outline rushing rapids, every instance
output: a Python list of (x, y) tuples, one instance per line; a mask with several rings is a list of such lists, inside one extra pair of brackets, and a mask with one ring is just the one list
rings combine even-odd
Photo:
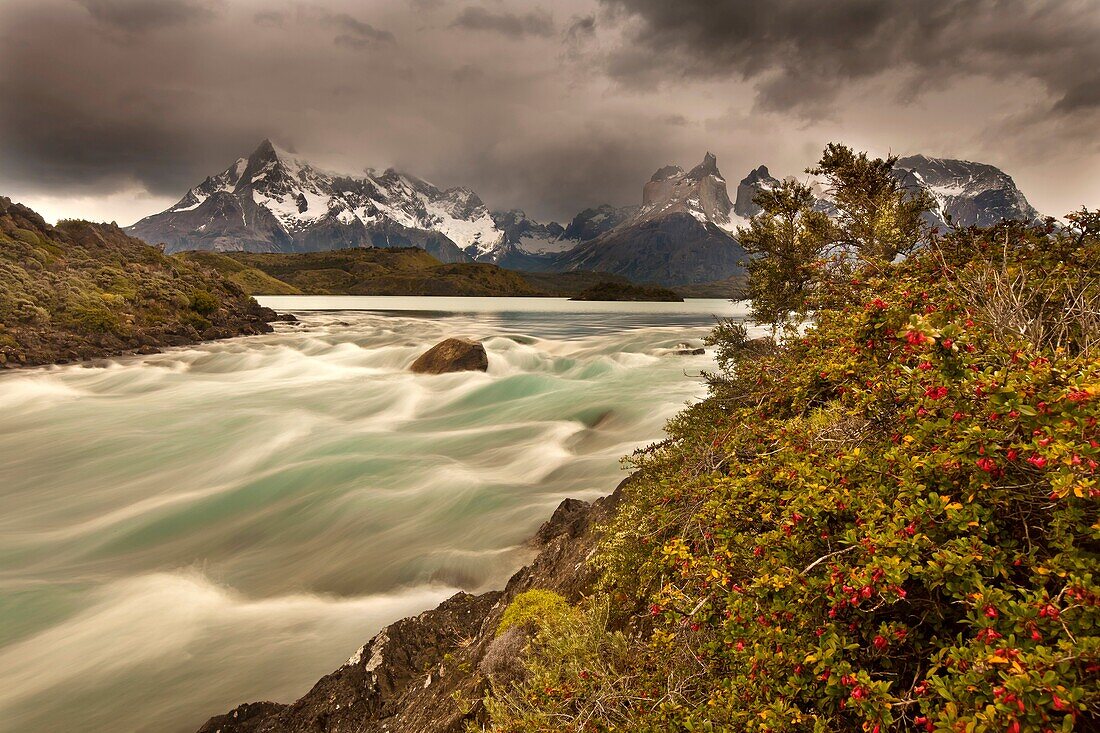
[[(528, 557), (525, 542), (564, 496), (591, 498), (610, 490), (622, 476), (618, 457), (661, 436), (663, 421), (704, 389), (696, 374), (712, 365), (710, 356), (676, 356), (677, 343), (701, 340), (718, 315), (738, 314), (737, 307), (722, 301), (584, 304), (532, 299), (265, 299), (266, 304), (295, 311), (303, 323), (280, 325), (276, 333), (146, 356), (0, 375), (0, 502), (0, 730), (192, 730), (207, 716), (249, 699), (293, 700), (385, 624), (434, 605), (459, 589), (475, 591), (497, 586)], [(419, 376), (406, 368), (425, 349), (449, 335), (482, 339), (488, 353), (489, 371)]]

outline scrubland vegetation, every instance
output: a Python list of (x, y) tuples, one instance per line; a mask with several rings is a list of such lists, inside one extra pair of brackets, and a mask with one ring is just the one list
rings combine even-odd
[(200, 340), (270, 331), (264, 319), (268, 315), (235, 284), (202, 267), (164, 254), (160, 250), (124, 234), (117, 226), (66, 220), (52, 227), (33, 211), (0, 196), (0, 366), (40, 364), (119, 353), (123, 351), (189, 343)]
[(713, 333), (721, 370), (708, 376), (709, 396), (670, 421), (667, 440), (632, 456), (637, 471), (595, 556), (603, 581), (575, 611), (550, 613), (526, 648), (524, 676), (492, 689), (485, 701), (494, 731), (1036, 731), (1100, 729), (1100, 590), (1097, 579), (1100, 544), (1100, 428), (1100, 213), (1078, 212), (1064, 226), (1008, 223), (984, 229), (924, 230), (921, 214), (927, 203), (899, 187), (885, 162), (830, 145), (818, 169), (832, 184), (840, 215), (832, 220), (812, 211), (804, 188), (791, 182), (758, 198), (764, 209), (741, 238), (755, 257), (749, 268), (755, 316), (772, 327), (774, 339), (749, 341), (740, 325), (726, 322)]

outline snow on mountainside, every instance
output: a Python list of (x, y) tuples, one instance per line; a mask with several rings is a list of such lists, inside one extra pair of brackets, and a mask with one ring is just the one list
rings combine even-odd
[[(920, 155), (914, 155), (897, 160), (895, 173), (907, 188), (928, 190), (938, 207), (928, 215), (929, 224), (946, 228), (946, 215), (950, 215), (956, 225), (992, 225), (1004, 219), (1038, 220), (1042, 217), (1028, 202), (1009, 175), (991, 165), (951, 159), (941, 159)], [(750, 172), (739, 184), (731, 218), (738, 226), (747, 226), (749, 218), (761, 212), (752, 199), (760, 191), (775, 187), (781, 182), (769, 173), (767, 166), (761, 166)], [(817, 198), (815, 208), (831, 215), (835, 214), (835, 206), (817, 178), (807, 177), (802, 182), (810, 186)]]
[(741, 219), (746, 220), (760, 213), (761, 209), (753, 200), (756, 194), (763, 190), (769, 190), (779, 185), (780, 181), (770, 174), (769, 170), (764, 164), (749, 172), (745, 178), (741, 180), (737, 188), (733, 210), (735, 215)]
[(971, 225), (988, 226), (1006, 219), (1037, 221), (1042, 217), (1030, 204), (1009, 175), (992, 165), (960, 160), (934, 158), (922, 155), (914, 155), (897, 160), (896, 168), (909, 173), (903, 180), (910, 185), (917, 185), (926, 189), (938, 203), (940, 209), (934, 213), (937, 224), (945, 224), (948, 214), (956, 225), (966, 226)]
[[(445, 262), (484, 261), (515, 269), (539, 271), (588, 269), (615, 272), (639, 281), (676, 284), (721, 280), (739, 274), (744, 255), (734, 236), (760, 208), (752, 201), (757, 192), (780, 184), (764, 165), (742, 178), (731, 201), (714, 155), (708, 152), (701, 163), (688, 171), (674, 165), (662, 167), (644, 184), (641, 206), (617, 208), (607, 205), (583, 210), (566, 226), (532, 220), (522, 210), (490, 211), (475, 192), (463, 187), (442, 190), (427, 181), (391, 169), (352, 176), (327, 171), (265, 140), (253, 153), (189, 190), (174, 206), (128, 227), (129, 233), (154, 243), (163, 243), (167, 251), (194, 250), (270, 252), (306, 252), (355, 247), (419, 246)], [(1004, 218), (1035, 220), (1040, 217), (1007, 174), (990, 165), (915, 155), (898, 160), (897, 173), (907, 187), (928, 189), (940, 206), (928, 216), (930, 223), (943, 226), (948, 214), (956, 224), (992, 224)], [(816, 180), (806, 179), (818, 198), (815, 207), (832, 215), (836, 209)]]
[(390, 169), (380, 174), (371, 171), (361, 178), (328, 172), (265, 140), (248, 158), (237, 159), (230, 167), (188, 191), (178, 203), (162, 213), (147, 217), (129, 228), (129, 232), (152, 242), (163, 242), (168, 250), (236, 250), (266, 252), (301, 252), (361, 246), (424, 246), (445, 261), (465, 261), (493, 250), (504, 238), (486, 207), (473, 191), (462, 187), (442, 190), (425, 181)]
[[(745, 253), (732, 235), (736, 228), (725, 180), (718, 169), (715, 156), (708, 152), (700, 164), (687, 173), (675, 164), (658, 169), (643, 188), (642, 206), (623, 215), (618, 223), (556, 258), (555, 269), (604, 271), (622, 275), (638, 282), (677, 285), (717, 281), (739, 274)], [(608, 208), (590, 215), (587, 222), (608, 221), (616, 211)]]
[(686, 173), (678, 166), (666, 166), (658, 170), (643, 187), (643, 206), (634, 218), (645, 220), (657, 218), (673, 213), (687, 213), (701, 223), (710, 223), (728, 231), (732, 231), (730, 215), (733, 205), (728, 196), (725, 180), (718, 170), (715, 156), (708, 151), (699, 165)]

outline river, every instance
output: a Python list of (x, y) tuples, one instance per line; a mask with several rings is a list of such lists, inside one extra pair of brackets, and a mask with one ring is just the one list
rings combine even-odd
[[(713, 368), (713, 357), (671, 355), (678, 341), (700, 342), (718, 315), (744, 317), (744, 307), (715, 299), (679, 303), (576, 303), (560, 299), (315, 297), (267, 297), (260, 302), (301, 318), (269, 335), (221, 341), (154, 355), (5, 373), (0, 382), (0, 731), (191, 732), (210, 716), (251, 700), (293, 701), (388, 622), (427, 609), (457, 591), (497, 588), (529, 557), (525, 542), (565, 496), (589, 499), (610, 492), (623, 476), (619, 457), (661, 437), (664, 420), (705, 391), (699, 371)], [(423, 376), (406, 371), (415, 357), (448, 335), (482, 339), (488, 352), (489, 372)]]

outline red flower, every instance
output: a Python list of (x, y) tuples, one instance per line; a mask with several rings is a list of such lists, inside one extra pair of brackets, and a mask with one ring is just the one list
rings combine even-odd
[(1044, 468), (1047, 462), (1046, 458), (1038, 455), (1034, 455), (1027, 459), (1027, 462), (1040, 469)]
[(890, 645), (887, 639), (881, 635), (876, 635), (872, 642), (876, 649), (880, 650), (880, 651), (885, 649)]
[(988, 457), (987, 457), (977, 459), (976, 464), (978, 468), (985, 472), (990, 473), (995, 471), (997, 467), (995, 461)]

